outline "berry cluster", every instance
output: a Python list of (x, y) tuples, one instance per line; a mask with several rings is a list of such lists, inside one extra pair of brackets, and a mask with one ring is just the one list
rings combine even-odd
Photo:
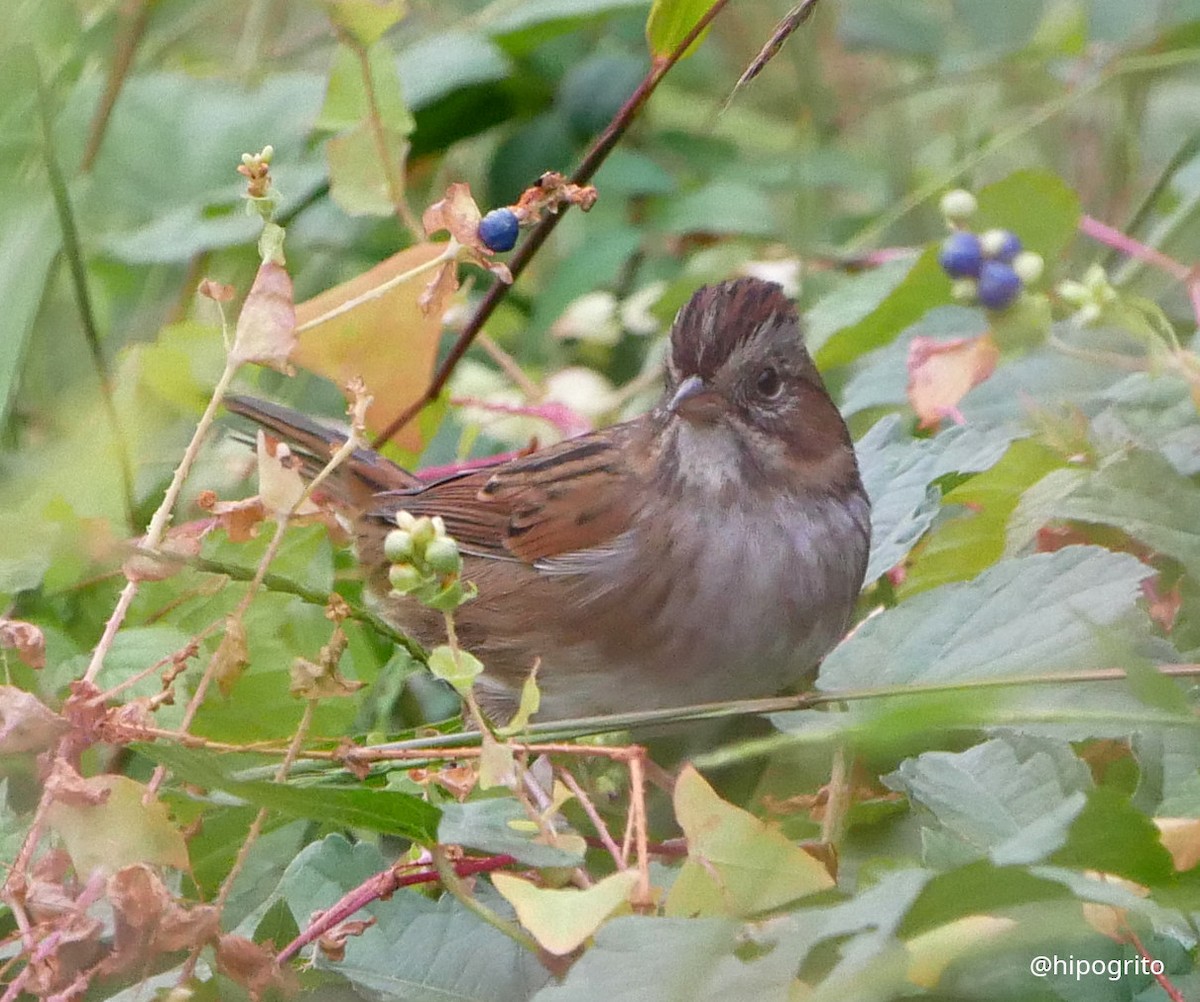
[(389, 577), (394, 593), (412, 595), (429, 607), (443, 611), (451, 611), (474, 596), (473, 586), (464, 586), (461, 580), (462, 560), (455, 540), (447, 534), (443, 521), (439, 516), (417, 518), (407, 511), (399, 511), (395, 517), (397, 528), (388, 533), (384, 541), (384, 553), (390, 564)]
[(949, 192), (941, 201), (942, 211), (953, 231), (942, 244), (938, 258), (941, 267), (954, 281), (953, 293), (955, 298), (978, 302), (989, 310), (1005, 310), (1016, 301), (1025, 284), (1036, 281), (1042, 273), (1043, 261), (1039, 254), (1023, 250), (1020, 239), (1009, 230), (994, 229), (978, 234), (964, 227), (965, 220), (974, 213), (977, 206), (974, 196), (964, 190)]

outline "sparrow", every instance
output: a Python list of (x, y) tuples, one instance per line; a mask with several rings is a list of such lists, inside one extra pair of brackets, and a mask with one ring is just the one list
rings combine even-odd
[[(555, 720), (777, 695), (800, 687), (847, 630), (866, 570), (871, 516), (848, 430), (805, 346), (799, 313), (777, 285), (751, 277), (700, 288), (679, 312), (671, 328), (663, 394), (653, 411), (512, 459), (425, 482), (370, 449), (359, 449), (334, 474), (333, 498), (352, 520), (359, 560), (382, 617), (428, 648), (445, 642), (444, 615), (391, 591), (383, 542), (400, 511), (441, 517), (464, 557), (463, 578), (477, 585), (478, 595), (454, 613), (458, 641), (486, 666), (474, 689), (481, 708), (498, 723), (514, 715), (523, 683), (536, 664), (541, 700), (536, 720)], [(345, 442), (345, 435), (290, 409), (235, 395), (226, 404), (321, 464)]]

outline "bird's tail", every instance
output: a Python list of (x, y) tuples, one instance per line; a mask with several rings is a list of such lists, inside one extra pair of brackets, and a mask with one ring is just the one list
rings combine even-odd
[[(224, 401), (229, 411), (252, 421), (274, 436), (286, 442), (300, 459), (304, 473), (309, 477), (314, 476), (346, 441), (347, 433), (326, 425), (290, 408), (247, 396), (229, 395)], [(369, 508), (372, 497), (380, 492), (412, 489), (421, 485), (421, 480), (371, 449), (360, 448), (355, 450), (324, 484), (335, 500), (361, 511)]]

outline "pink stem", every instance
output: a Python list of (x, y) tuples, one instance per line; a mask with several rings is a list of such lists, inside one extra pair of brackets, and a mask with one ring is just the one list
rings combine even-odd
[(1157, 266), (1181, 282), (1188, 282), (1193, 276), (1193, 270), (1156, 249), (1142, 243), (1118, 230), (1087, 215), (1083, 215), (1078, 226), (1081, 232), (1127, 255)]

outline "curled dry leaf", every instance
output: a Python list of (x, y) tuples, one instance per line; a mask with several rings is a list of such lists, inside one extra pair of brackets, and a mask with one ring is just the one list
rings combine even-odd
[(267, 366), (289, 375), (295, 372), (289, 361), (296, 346), (296, 315), (291, 278), (281, 264), (268, 260), (262, 263), (239, 315), (231, 357), (237, 363), (253, 362)]
[(458, 287), (457, 266), (460, 259), (470, 260), (495, 274), (502, 282), (511, 283), (513, 279), (507, 266), (490, 259), (494, 252), (483, 244), (477, 231), (482, 216), (467, 184), (458, 181), (448, 187), (443, 198), (429, 207), (422, 216), (422, 224), (427, 235), (447, 230), (460, 249), (456, 256), (442, 265), (427, 284), (419, 300), (419, 305), (423, 311), (440, 317), (447, 307), (450, 298)]
[(338, 962), (344, 959), (346, 941), (352, 936), (359, 936), (376, 923), (376, 919), (372, 917), (364, 920), (348, 920), (336, 926), (318, 939), (318, 947), (328, 960)]
[(147, 786), (123, 776), (105, 774), (82, 780), (69, 766), (57, 761), (46, 787), (53, 792), (53, 800), (46, 812), (47, 822), (62, 841), (80, 878), (88, 878), (95, 871), (110, 875), (128, 864), (144, 863), (186, 869), (188, 865), (187, 849), (180, 832), (171, 820), (164, 804), (149, 794)]
[(31, 694), (15, 687), (6, 685), (0, 687), (0, 754), (12, 754), (41, 751), (51, 746), (68, 728), (68, 722), (52, 711)]
[(513, 210), (518, 219), (523, 222), (539, 218), (546, 212), (554, 213), (564, 206), (574, 205), (586, 212), (592, 208), (599, 196), (595, 186), (573, 184), (561, 173), (550, 171), (541, 175), (536, 183), (523, 192)]
[(34, 624), (19, 620), (0, 618), (0, 648), (13, 649), (22, 662), (31, 668), (40, 669), (45, 666), (45, 640), (43, 632)]
[(940, 341), (925, 337), (915, 337), (910, 344), (907, 364), (908, 376), (907, 396), (919, 418), (920, 428), (936, 428), (945, 417), (961, 424), (963, 418), (957, 406), (968, 391), (988, 378), (994, 371), (1000, 352), (989, 334), (977, 337)]
[(478, 778), (474, 766), (467, 763), (458, 763), (426, 768), (421, 767), (410, 769), (407, 774), (408, 778), (419, 785), (425, 786), (435, 784), (442, 787), (458, 801), (463, 802), (475, 786)]
[(293, 664), (289, 691), (293, 696), (306, 699), (315, 699), (350, 696), (365, 686), (365, 682), (347, 679), (336, 669), (307, 659), (297, 658)]
[(225, 629), (214, 657), (213, 675), (222, 694), (227, 698), (248, 664), (248, 649), (245, 628), (241, 620), (233, 615), (226, 619)]
[(144, 864), (135, 864), (118, 870), (107, 880), (106, 893), (114, 914), (113, 952), (104, 962), (102, 971), (109, 975), (147, 966), (159, 956), (187, 949), (198, 948), (215, 940), (220, 931), (220, 911), (214, 906), (206, 904), (184, 909), (171, 895), (161, 878), (153, 868)]
[(279, 991), (286, 997), (293, 995), (299, 988), (295, 975), (290, 969), (280, 966), (269, 949), (241, 936), (226, 933), (218, 941), (216, 954), (219, 970), (245, 988), (253, 998), (261, 998), (272, 990)]
[(483, 244), (478, 235), (478, 228), (482, 215), (466, 183), (456, 182), (447, 188), (443, 198), (428, 207), (422, 217), (422, 225), (427, 236), (442, 231), (448, 231), (457, 242), (482, 254), (491, 254), (490, 250)]
[(209, 526), (220, 525), (225, 531), (230, 540), (234, 542), (247, 542), (257, 535), (259, 524), (265, 520), (267, 515), (262, 499), (257, 496), (237, 501), (220, 501), (212, 491), (204, 491), (197, 497), (197, 505), (204, 510), (210, 511), (216, 518), (209, 520)]
[(227, 302), (232, 300), (236, 293), (234, 286), (218, 282), (212, 279), (206, 278), (199, 283), (197, 290), (198, 295), (208, 298), (216, 302)]

